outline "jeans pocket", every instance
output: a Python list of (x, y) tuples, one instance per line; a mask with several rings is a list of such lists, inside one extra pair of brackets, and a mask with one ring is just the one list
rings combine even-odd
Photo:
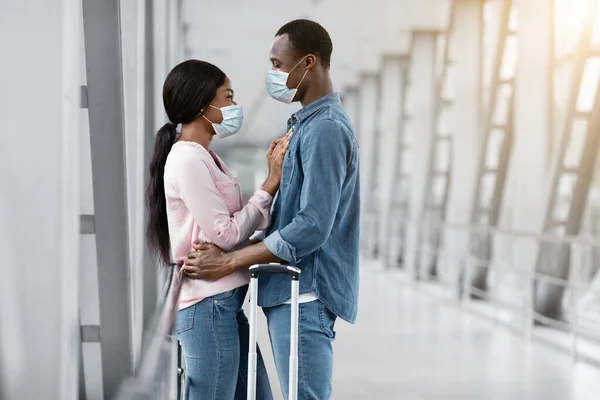
[(211, 300), (216, 304), (224, 304), (234, 298), (239, 288), (235, 288), (235, 289), (220, 293), (210, 297), (210, 301)]
[(175, 324), (176, 328), (176, 332), (178, 335), (192, 329), (194, 325), (194, 319), (196, 304), (191, 306), (177, 312)]
[(327, 337), (331, 339), (335, 339), (336, 333), (334, 329), (335, 327), (336, 315), (334, 314), (328, 309), (324, 305), (321, 301), (317, 300), (319, 303), (319, 312), (320, 326), (322, 331)]

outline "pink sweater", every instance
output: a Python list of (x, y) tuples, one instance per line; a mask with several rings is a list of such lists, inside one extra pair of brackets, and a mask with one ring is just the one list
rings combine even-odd
[[(221, 159), (211, 151), (194, 142), (177, 142), (172, 148), (165, 165), (164, 181), (167, 205), (167, 213), (172, 252), (175, 262), (185, 260), (189, 252), (193, 251), (192, 245), (202, 242), (214, 244), (225, 250), (230, 250), (244, 246), (252, 234), (257, 230), (265, 230), (270, 224), (270, 208), (273, 196), (262, 190), (256, 191), (247, 205), (243, 206), (241, 192), (237, 178), (233, 177)], [(236, 288), (249, 283), (249, 274), (239, 272), (213, 282), (183, 278), (183, 284), (178, 303), (178, 309), (186, 308), (210, 296)]]

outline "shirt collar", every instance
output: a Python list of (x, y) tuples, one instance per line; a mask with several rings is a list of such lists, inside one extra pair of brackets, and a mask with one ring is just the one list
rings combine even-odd
[(340, 96), (338, 92), (334, 92), (326, 95), (302, 108), (290, 117), (290, 122), (295, 123), (299, 123), (320, 109), (327, 106), (335, 104), (341, 103)]

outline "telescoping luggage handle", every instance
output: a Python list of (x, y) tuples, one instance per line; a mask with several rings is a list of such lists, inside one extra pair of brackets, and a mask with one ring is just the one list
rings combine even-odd
[(261, 272), (280, 274), (288, 274), (291, 278), (291, 319), (290, 342), (289, 384), (288, 400), (297, 400), (298, 386), (298, 337), (299, 281), (301, 272), (300, 268), (278, 264), (259, 264), (250, 267), (251, 278), (250, 285), (250, 297), (251, 301), (250, 310), (250, 333), (248, 367), (248, 385), (247, 400), (256, 400), (256, 372), (257, 368), (256, 331), (256, 327), (258, 284), (258, 277)]

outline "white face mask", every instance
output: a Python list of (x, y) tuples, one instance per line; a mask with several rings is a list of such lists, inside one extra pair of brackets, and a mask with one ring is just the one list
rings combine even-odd
[(267, 77), (266, 84), (269, 95), (274, 99), (288, 104), (292, 102), (297, 92), (297, 90), (309, 71), (307, 69), (305, 73), (297, 87), (293, 89), (288, 88), (287, 83), (289, 75), (306, 57), (306, 55), (289, 72), (270, 70), (267, 73)]
[(241, 105), (234, 105), (220, 108), (210, 105), (209, 106), (221, 111), (223, 118), (222, 122), (218, 123), (214, 123), (203, 115), (204, 118), (212, 124), (216, 134), (220, 138), (225, 138), (236, 134), (240, 129), (243, 123), (243, 110)]

